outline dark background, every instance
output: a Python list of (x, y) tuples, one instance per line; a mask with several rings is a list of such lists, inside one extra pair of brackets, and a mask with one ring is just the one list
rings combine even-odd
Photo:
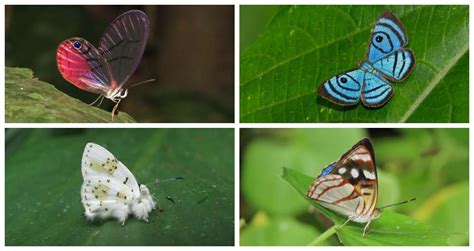
[[(139, 122), (233, 122), (234, 89), (234, 6), (93, 6), (5, 6), (6, 54), (6, 67), (25, 67), (33, 69), (35, 77), (54, 85), (60, 90), (87, 103), (91, 103), (97, 96), (83, 91), (64, 80), (56, 68), (56, 49), (61, 42), (71, 37), (83, 37), (96, 46), (102, 33), (110, 22), (119, 15), (131, 9), (138, 9), (144, 11), (150, 19), (150, 34), (147, 45), (140, 65), (124, 87), (155, 77), (155, 82), (135, 87), (130, 90), (127, 98), (121, 102), (119, 109), (128, 113)], [(111, 111), (113, 103), (108, 101), (100, 107)]]

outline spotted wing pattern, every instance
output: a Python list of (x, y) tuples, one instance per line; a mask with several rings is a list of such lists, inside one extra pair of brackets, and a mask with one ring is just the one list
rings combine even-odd
[(357, 222), (365, 222), (369, 221), (376, 207), (378, 189), (376, 168), (372, 145), (368, 139), (363, 139), (356, 144), (337, 161), (332, 163), (322, 170), (320, 174), (310, 186), (307, 193), (307, 197), (320, 202), (323, 206), (328, 208), (348, 217)]

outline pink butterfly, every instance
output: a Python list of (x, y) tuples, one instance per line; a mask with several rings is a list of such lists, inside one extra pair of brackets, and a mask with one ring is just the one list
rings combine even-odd
[(61, 74), (66, 80), (79, 88), (89, 92), (95, 93), (100, 95), (94, 103), (100, 98), (106, 98), (111, 100), (116, 104), (112, 111), (112, 119), (121, 100), (127, 96), (128, 90), (122, 88), (126, 82), (136, 69), (140, 61), (144, 51), (148, 36), (149, 30), (149, 21), (147, 15), (141, 11), (137, 10), (131, 10), (119, 16), (107, 27), (100, 40), (98, 49), (86, 40), (82, 38), (71, 38), (64, 41), (58, 46), (57, 53), (57, 65)]

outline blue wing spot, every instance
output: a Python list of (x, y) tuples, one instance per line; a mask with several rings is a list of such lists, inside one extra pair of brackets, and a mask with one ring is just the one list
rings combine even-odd
[(336, 162), (333, 162), (323, 169), (318, 177), (318, 178), (328, 175), (334, 168), (336, 164)]

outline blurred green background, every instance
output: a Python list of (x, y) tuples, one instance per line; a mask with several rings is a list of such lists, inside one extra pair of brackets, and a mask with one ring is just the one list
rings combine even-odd
[[(6, 246), (17, 245), (167, 245), (171, 246), (234, 245), (234, 129), (59, 129), (6, 129), (5, 216), (5, 242)], [(106, 148), (125, 164), (140, 184), (148, 184), (148, 188), (158, 201), (157, 205), (163, 212), (155, 210), (150, 213), (149, 223), (129, 217), (123, 227), (115, 220), (106, 220), (98, 222), (87, 222), (83, 215), (83, 207), (80, 201), (80, 189), (82, 182), (81, 168), (80, 164), (83, 150), (87, 142), (94, 142)], [(164, 179), (184, 176), (184, 180), (152, 184), (157, 179)]]
[[(128, 96), (120, 105), (120, 110), (129, 113), (137, 122), (232, 122), (234, 110), (234, 6), (103, 6), (49, 6), (7, 5), (5, 9), (5, 54), (6, 66), (31, 68), (38, 79), (51, 83), (60, 90), (87, 103), (91, 103), (97, 96), (83, 91), (64, 80), (56, 68), (56, 49), (61, 42), (71, 37), (83, 37), (96, 46), (101, 35), (111, 21), (120, 14), (132, 9), (140, 9), (148, 15), (150, 20), (150, 36), (140, 65), (128, 81), (129, 85), (154, 78), (155, 82), (135, 87), (130, 90)], [(112, 101), (107, 101), (101, 107), (110, 111), (113, 106)]]
[[(405, 214), (417, 220), (453, 234), (449, 239), (449, 245), (469, 245), (469, 238), (469, 133), (468, 129), (241, 129), (241, 158), (240, 241), (241, 245), (307, 245), (318, 237), (332, 225), (331, 221), (314, 208), (281, 177), (284, 167), (296, 170), (315, 178), (326, 165), (336, 160), (361, 138), (369, 136), (374, 146), (379, 182), (379, 194), (378, 207), (417, 197), (416, 201), (389, 209)], [(340, 245), (338, 238), (334, 235), (324, 242), (325, 245)], [(354, 238), (362, 238), (361, 232)]]

